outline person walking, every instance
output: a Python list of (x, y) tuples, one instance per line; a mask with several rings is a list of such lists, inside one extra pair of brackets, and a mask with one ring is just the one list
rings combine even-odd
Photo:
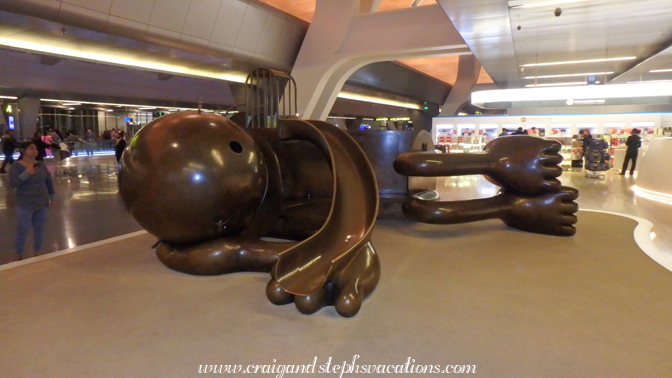
[(638, 150), (641, 146), (640, 129), (633, 129), (630, 136), (627, 138), (626, 143), (627, 148), (623, 165), (621, 171), (620, 175), (625, 176), (628, 166), (629, 162), (632, 161), (632, 164), (630, 170), (630, 175), (633, 176), (635, 168), (638, 155)]
[(4, 156), (4, 160), (0, 168), (0, 173), (6, 173), (5, 169), (7, 165), (11, 165), (14, 161), (13, 156), (15, 149), (19, 147), (20, 145), (13, 135), (14, 131), (15, 130), (7, 129), (1, 140), (2, 150)]
[(54, 158), (55, 164), (59, 164), (61, 160), (61, 156), (60, 152), (61, 148), (60, 145), (62, 141), (62, 140), (58, 134), (52, 129), (50, 129), (49, 134), (51, 138), (51, 152)]
[(588, 152), (590, 145), (590, 144), (594, 139), (589, 130), (585, 128), (582, 132), (582, 145), (583, 151), (582, 156), (584, 159), (584, 168), (588, 170)]
[(38, 150), (38, 154), (35, 159), (42, 162), (47, 155), (46, 151), (52, 147), (52, 144), (44, 141), (42, 137), (44, 135), (39, 131), (35, 131), (32, 141), (35, 145)]
[(80, 138), (72, 132), (68, 132), (68, 135), (66, 139), (67, 145), (69, 150), (71, 154), (71, 156), (77, 156), (76, 145), (80, 140)]
[(9, 173), (9, 185), (16, 190), (16, 203), (15, 212), (17, 220), (17, 228), (15, 238), (15, 255), (9, 262), (22, 260), (25, 241), (29, 230), (33, 227), (34, 255), (38, 256), (41, 252), (44, 239), (44, 228), (46, 220), (47, 207), (55, 205), (55, 191), (52, 179), (45, 164), (36, 159), (39, 152), (35, 141), (33, 140), (20, 145), (21, 159), (11, 166)]
[(87, 156), (93, 156), (94, 154), (94, 150), (95, 136), (91, 129), (87, 128), (84, 134), (83, 140), (86, 153)]

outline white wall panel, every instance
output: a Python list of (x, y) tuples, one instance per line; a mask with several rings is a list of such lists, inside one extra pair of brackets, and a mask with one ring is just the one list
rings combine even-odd
[(94, 10), (98, 12), (105, 13), (109, 13), (112, 4), (112, 0), (62, 0), (62, 3), (67, 4), (75, 5), (80, 7)]
[(293, 63), (297, 55), (303, 41), (307, 29), (302, 25), (292, 22), (287, 22), (283, 30), (281, 40), (283, 44), (279, 44), (273, 54), (273, 56), (281, 60)]
[(180, 33), (156, 27), (150, 25), (147, 30), (146, 36), (145, 40), (151, 42), (160, 44), (165, 46), (172, 47), (176, 46), (179, 41), (180, 37)]
[(62, 3), (58, 17), (58, 21), (67, 24), (74, 24), (80, 27), (92, 30), (103, 30), (106, 25), (108, 17), (108, 13), (104, 13), (89, 9), (65, 3)]
[(216, 20), (220, 10), (222, 0), (197, 0), (191, 2), (182, 33), (190, 36), (208, 40), (211, 38)]
[(185, 24), (186, 16), (190, 6), (191, 0), (155, 0), (155, 1), (150, 20), (150, 26), (154, 26), (159, 28), (181, 33)]
[(250, 59), (254, 58), (255, 54), (253, 51), (238, 48), (234, 47), (232, 52), (235, 58), (236, 57), (246, 59)]
[(110, 14), (119, 17), (143, 23), (149, 24), (154, 5), (155, 0), (113, 0), (112, 5), (110, 10)]
[(148, 28), (148, 24), (134, 21), (129, 19), (118, 17), (113, 15), (109, 15), (108, 22), (105, 31), (115, 35), (118, 35), (136, 39), (144, 36)]
[(243, 21), (234, 46), (236, 48), (251, 51), (256, 51), (260, 39), (263, 31), (263, 28), (269, 15), (269, 13), (263, 10), (253, 6), (248, 6), (244, 16)]
[(248, 6), (244, 3), (237, 0), (223, 0), (222, 6), (220, 8), (211, 37), (211, 41), (216, 43), (233, 47), (236, 42), (240, 28), (242, 24), (245, 13)]
[(269, 14), (263, 27), (262, 33), (256, 49), (254, 50), (257, 52), (269, 56), (273, 56), (276, 49), (281, 45), (280, 41), (286, 21), (275, 15)]
[(233, 48), (232, 46), (221, 44), (214, 42), (210, 41), (207, 48), (204, 54), (205, 54), (213, 56), (220, 56), (223, 54), (221, 53), (227, 54), (232, 52)]
[(17, 25), (5, 24), (0, 27), (0, 38), (9, 37), (14, 34), (20, 33), (21, 32), (27, 29), (27, 27), (23, 25)]
[(176, 46), (179, 49), (181, 49), (196, 53), (201, 54), (208, 48), (209, 40), (193, 37), (182, 33), (180, 40)]
[(257, 53), (253, 55), (255, 60), (259, 64), (263, 66), (272, 67), (281, 71), (287, 72), (289, 73), (291, 71), (292, 65), (285, 61), (269, 56)]
[(61, 3), (60, 1), (48, 0), (28, 0), (18, 1), (9, 1), (3, 4), (2, 5), (5, 10), (22, 14), (27, 14), (51, 20), (55, 20), (60, 9)]

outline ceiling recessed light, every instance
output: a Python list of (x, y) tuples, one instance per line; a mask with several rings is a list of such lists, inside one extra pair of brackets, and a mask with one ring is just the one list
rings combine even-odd
[(371, 96), (358, 94), (350, 92), (341, 92), (338, 94), (338, 98), (348, 99), (357, 101), (361, 101), (393, 106), (408, 108), (413, 109), (421, 109), (420, 105), (412, 103)]
[(649, 83), (663, 83), (672, 82), (672, 80), (650, 80), (648, 81), (631, 81), (626, 83), (630, 84), (634, 84)]
[(582, 85), (587, 85), (588, 83), (584, 81), (585, 82), (575, 82), (557, 83), (537, 84), (530, 84), (524, 86), (530, 88), (538, 87), (542, 87), (561, 86)]
[(660, 69), (656, 70), (651, 70), (648, 72), (653, 73), (657, 73), (668, 72), (672, 72), (672, 69)]
[[(111, 103), (89, 102), (85, 101), (77, 102), (71, 100), (55, 99), (49, 99), (41, 98), (40, 101), (49, 102), (56, 102), (61, 103), (64, 105), (77, 105), (86, 104), (102, 106), (128, 107), (138, 108), (155, 109), (155, 107), (151, 107), (147, 105), (139, 104), (123, 104)], [(195, 108), (182, 108), (181, 111), (192, 110), (198, 110)]]
[(540, 2), (533, 2), (522, 0), (510, 0), (508, 3), (510, 8), (531, 8), (548, 6), (552, 6), (584, 2), (589, 0), (560, 0)]
[(615, 73), (613, 72), (596, 72), (592, 73), (587, 73), (571, 74), (553, 75), (533, 76), (529, 76), (522, 78), (525, 79), (535, 79), (550, 78), (571, 77), (590, 76), (605, 75), (609, 75)]
[(134, 67), (158, 72), (192, 76), (204, 78), (212, 78), (241, 83), (245, 83), (248, 76), (240, 74), (233, 73), (227, 74), (215, 73), (205, 70), (174, 64), (166, 63), (158, 59), (152, 60), (148, 60), (141, 56), (126, 58), (122, 57), (118, 54), (102, 52), (98, 53), (77, 50), (77, 49), (44, 44), (4, 37), (0, 37), (0, 46), (44, 53), (60, 57), (76, 58), (113, 65)]
[(580, 60), (572, 61), (550, 62), (541, 63), (537, 63), (527, 64), (521, 65), (521, 67), (548, 66), (553, 65), (560, 65), (577, 64), (590, 63), (603, 62), (610, 61), (633, 60), (638, 58), (635, 56), (630, 56), (628, 57), (607, 58), (601, 59)]
[(664, 83), (642, 83), (636, 85), (630, 84), (588, 85), (559, 87), (557, 88), (522, 88), (479, 91), (471, 94), (471, 101), (473, 105), (481, 106), (486, 103), (509, 102), (519, 102), (530, 101), (534, 102), (560, 100), (565, 101), (570, 98), (577, 100), (624, 98), (636, 98), (665, 97), (672, 96), (672, 86)]

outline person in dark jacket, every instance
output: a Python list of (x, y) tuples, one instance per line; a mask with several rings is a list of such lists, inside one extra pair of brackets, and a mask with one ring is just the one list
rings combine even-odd
[(38, 150), (38, 154), (35, 159), (39, 161), (43, 161), (46, 156), (46, 150), (51, 148), (53, 145), (42, 140), (42, 134), (40, 131), (36, 131), (32, 140), (31, 140), (36, 146)]
[(588, 129), (584, 129), (582, 132), (582, 145), (583, 149), (584, 167), (588, 168), (587, 167), (588, 159), (587, 154), (588, 156), (588, 151), (590, 144), (594, 139)]
[(6, 173), (5, 169), (8, 164), (10, 165), (14, 162), (13, 155), (16, 148), (20, 147), (20, 145), (13, 135), (14, 130), (7, 129), (1, 141), (2, 147), (2, 151), (5, 156), (2, 164), (0, 167), (0, 173)]
[(119, 138), (114, 148), (117, 161), (119, 163), (124, 150), (126, 148), (127, 142), (125, 139), (125, 134), (122, 130), (119, 133)]
[(624, 176), (628, 166), (629, 162), (632, 161), (632, 164), (630, 170), (631, 177), (634, 173), (635, 168), (638, 155), (638, 150), (641, 146), (640, 129), (632, 129), (631, 134), (626, 141), (626, 147), (627, 145), (626, 153), (623, 165), (621, 171), (620, 175)]

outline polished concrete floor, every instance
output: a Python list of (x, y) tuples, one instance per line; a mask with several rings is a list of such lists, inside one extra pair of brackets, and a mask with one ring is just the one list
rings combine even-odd
[[(59, 164), (50, 160), (46, 161), (54, 175), (58, 201), (58, 205), (49, 211), (43, 253), (58, 251), (141, 230), (135, 221), (125, 211), (118, 195), (117, 180), (117, 164), (113, 156), (80, 156), (68, 159)], [(560, 178), (564, 185), (575, 187), (580, 190), (579, 204), (581, 209), (601, 210), (637, 216), (653, 222), (654, 226), (650, 235), (653, 244), (672, 258), (672, 205), (637, 197), (632, 190), (638, 178), (618, 175), (616, 170), (607, 171), (603, 179), (586, 177), (584, 173), (567, 171)], [(463, 199), (493, 196), (499, 189), (480, 176), (438, 178), (437, 186), (442, 198), (451, 199)], [(0, 175), (0, 230), (0, 264), (7, 262), (13, 255), (15, 221), (13, 207), (13, 191), (9, 188), (7, 175)], [(27, 258), (33, 255), (32, 236), (28, 237), (23, 255)], [(577, 226), (581, 228), (581, 219)]]
[[(129, 216), (119, 198), (117, 184), (117, 165), (114, 156), (80, 156), (67, 159), (60, 164), (48, 159), (46, 163), (53, 175), (57, 196), (57, 205), (48, 211), (43, 254), (70, 248), (141, 230), (140, 226)], [(14, 213), (14, 192), (9, 186), (7, 174), (1, 174), (0, 179), (0, 259), (0, 264), (5, 263), (13, 256), (15, 229), (16, 225)], [(32, 235), (29, 235), (25, 245), (24, 254), (25, 259), (33, 256)]]
[[(564, 171), (560, 179), (563, 185), (576, 188), (581, 192), (577, 201), (581, 210), (595, 210), (605, 212), (611, 212), (643, 218), (653, 223), (653, 227), (649, 236), (651, 243), (660, 251), (672, 259), (672, 204), (667, 204), (636, 196), (633, 188), (637, 181), (637, 172), (634, 177), (628, 176), (620, 176), (618, 171), (613, 169), (604, 173), (604, 178), (597, 178), (587, 177), (584, 171)], [(437, 182), (437, 188), (442, 198), (454, 200), (488, 197), (495, 195), (500, 188), (491, 183), (482, 176), (440, 177)], [(576, 227), (581, 228), (581, 217)], [(609, 229), (609, 224), (604, 224), (605, 228)]]
[[(637, 222), (620, 216), (583, 211), (578, 214), (583, 224), (572, 238), (527, 233), (511, 229), (496, 220), (448, 226), (424, 224), (407, 220), (381, 220), (375, 224), (371, 240), (380, 258), (382, 270), (379, 285), (354, 318), (341, 318), (331, 306), (309, 316), (299, 313), (293, 304), (274, 306), (264, 295), (269, 274), (249, 272), (207, 277), (187, 275), (166, 269), (148, 246), (156, 239), (145, 233), (72, 252), (53, 253), (0, 267), (0, 376), (16, 378), (129, 377), (199, 377), (200, 364), (231, 365), (306, 365), (316, 360), (321, 367), (331, 358), (332, 364), (389, 365), (438, 366), (436, 372), (449, 365), (475, 365), (476, 375), (483, 378), (669, 377), (672, 370), (672, 274), (641, 252), (631, 237)], [(339, 373), (319, 374), (317, 369), (311, 374), (232, 374), (231, 377), (340, 377)], [(379, 370), (366, 377), (390, 377)], [(420, 374), (396, 374), (405, 377), (436, 375)]]

